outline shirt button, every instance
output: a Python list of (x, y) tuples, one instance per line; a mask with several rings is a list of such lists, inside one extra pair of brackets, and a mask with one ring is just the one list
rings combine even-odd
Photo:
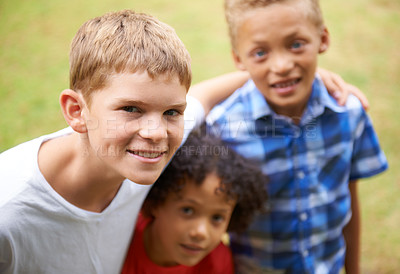
[(304, 172), (303, 171), (299, 171), (297, 174), (297, 178), (299, 179), (303, 179), (305, 176)]
[(300, 137), (301, 133), (301, 129), (297, 127), (295, 128), (293, 128), (293, 137), (296, 138)]
[(303, 257), (307, 257), (309, 254), (308, 250), (306, 250), (302, 251), (302, 253)]
[(307, 213), (301, 213), (299, 216), (299, 217), (301, 221), (305, 221), (309, 218), (308, 217)]

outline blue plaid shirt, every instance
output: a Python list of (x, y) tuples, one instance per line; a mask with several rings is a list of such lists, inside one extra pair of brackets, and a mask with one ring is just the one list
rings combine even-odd
[(298, 126), (291, 119), (278, 115), (270, 108), (262, 95), (251, 80), (226, 100), (214, 108), (207, 118), (208, 132), (220, 137), (242, 155), (259, 162), (264, 173), (269, 176), (269, 181), (266, 185), (270, 197), (267, 203), (268, 213), (259, 215), (245, 234), (231, 236), (231, 246), (236, 258), (247, 258), (266, 269), (284, 269), (289, 273), (339, 273), (344, 264), (345, 246), (342, 230), (351, 218), (350, 194), (347, 182), (382, 172), (388, 167), (386, 159), (378, 144), (378, 140), (369, 118), (355, 97), (350, 97), (345, 107), (339, 106), (328, 94), (322, 82), (317, 77), (313, 83), (312, 92), (307, 107)]

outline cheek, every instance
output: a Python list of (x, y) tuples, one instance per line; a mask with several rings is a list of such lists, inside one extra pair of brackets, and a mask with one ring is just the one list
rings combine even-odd
[(171, 248), (175, 248), (175, 244), (179, 243), (182, 241), (182, 237), (184, 237), (187, 233), (188, 229), (186, 228), (185, 224), (175, 219), (171, 219), (163, 225), (159, 233), (163, 233), (163, 241), (165, 245)]
[(129, 124), (119, 124), (115, 121), (110, 120), (105, 123), (101, 129), (101, 134), (99, 137), (99, 141), (104, 145), (102, 146), (114, 147), (115, 150), (125, 150), (126, 145), (131, 141), (133, 135), (128, 125)]
[(118, 120), (115, 127), (117, 130), (118, 136), (122, 138), (122, 137), (131, 136), (133, 135), (139, 130), (140, 126), (139, 120), (126, 121), (122, 119), (121, 118), (119, 122)]
[(153, 225), (157, 227), (158, 232), (166, 235), (171, 234), (179, 234), (181, 230), (185, 229), (184, 225), (184, 221), (179, 217), (178, 211), (174, 205), (167, 201), (166, 203), (162, 205), (157, 209), (152, 212), (154, 218)]
[(226, 222), (225, 224), (218, 228), (215, 228), (214, 232), (212, 236), (213, 248), (217, 247), (222, 240), (227, 236), (229, 239), (228, 233), (227, 235), (227, 230), (229, 223), (230, 222)]
[(172, 146), (177, 147), (179, 147), (182, 141), (182, 140), (184, 133), (184, 121), (183, 119), (179, 119), (179, 121), (168, 122), (167, 126), (168, 130), (168, 136), (169, 142)]
[(299, 55), (298, 62), (303, 64), (303, 66), (314, 67), (316, 67), (318, 59), (318, 52), (316, 52), (316, 49), (309, 49), (306, 53), (300, 56)]
[(256, 81), (265, 81), (266, 79), (266, 74), (269, 71), (268, 64), (267, 62), (263, 62), (261, 63), (253, 63), (249, 65), (247, 70), (250, 74), (252, 79)]
[(226, 229), (219, 231), (214, 231), (213, 235), (212, 233), (211, 241), (210, 250), (212, 250), (218, 246), (221, 242), (224, 235), (226, 231)]
[(121, 118), (116, 115), (105, 115), (99, 118), (91, 116), (86, 120), (87, 126), (88, 131), (101, 136), (105, 141), (109, 140), (114, 139), (124, 138), (129, 131), (129, 123), (126, 123), (125, 119)]

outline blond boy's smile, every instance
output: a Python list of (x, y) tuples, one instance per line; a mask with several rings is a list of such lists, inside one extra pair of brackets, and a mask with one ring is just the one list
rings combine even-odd
[(183, 115), (186, 105), (186, 88), (180, 84), (178, 77), (159, 76), (153, 79), (145, 72), (117, 74), (112, 77), (107, 87), (94, 93), (91, 104), (84, 113), (85, 119), (93, 125), (87, 129), (87, 145), (93, 149), (93, 160), (98, 161), (102, 171), (112, 171), (138, 184), (152, 184), (158, 177), (181, 143), (184, 124)]
[(132, 154), (132, 155), (147, 159), (155, 159), (159, 160), (163, 154), (167, 153), (165, 152), (155, 152), (137, 151), (127, 150), (127, 152)]

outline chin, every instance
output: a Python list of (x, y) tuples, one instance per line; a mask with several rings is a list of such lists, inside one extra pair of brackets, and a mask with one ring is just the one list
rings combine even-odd
[(137, 184), (142, 185), (150, 185), (154, 184), (161, 174), (161, 171), (157, 173), (147, 174), (147, 176), (146, 177), (146, 173), (140, 175), (143, 175), (139, 177), (137, 176), (128, 177), (128, 179)]
[(198, 264), (203, 258), (201, 258), (201, 259), (193, 261), (181, 263), (183, 265), (190, 267), (192, 267)]

